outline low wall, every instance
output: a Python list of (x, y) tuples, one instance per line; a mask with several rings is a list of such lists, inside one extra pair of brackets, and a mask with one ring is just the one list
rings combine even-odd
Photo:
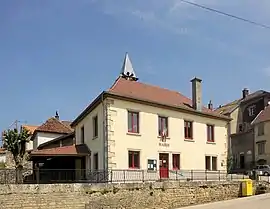
[(171, 209), (184, 206), (228, 199), (237, 198), (239, 194), (240, 182), (230, 181), (232, 182), (176, 182), (165, 182), (125, 184), (52, 184), (34, 185), (36, 184), (22, 185), (0, 185), (0, 209), (11, 209), (15, 208), (26, 209), (47, 209), (51, 208), (58, 209), (86, 209), (116, 209), (120, 208), (137, 209), (152, 209), (156, 208), (165, 209)]

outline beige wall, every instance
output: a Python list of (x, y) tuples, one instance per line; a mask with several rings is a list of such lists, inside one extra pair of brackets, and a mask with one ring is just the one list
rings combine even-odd
[[(217, 165), (219, 170), (226, 170), (227, 142), (227, 122), (214, 119), (205, 118), (193, 115), (148, 106), (119, 100), (114, 100), (114, 104), (109, 108), (114, 116), (110, 116), (112, 120), (111, 132), (114, 134), (110, 136), (110, 143), (109, 148), (112, 153), (111, 162), (115, 162), (111, 166), (117, 169), (128, 169), (128, 150), (136, 150), (140, 151), (141, 164), (141, 169), (147, 169), (147, 159), (157, 159), (157, 168), (159, 168), (159, 153), (169, 153), (169, 165), (172, 169), (172, 154), (180, 154), (180, 163), (181, 169), (198, 169), (205, 170), (205, 155), (218, 156), (218, 161)], [(140, 113), (140, 135), (131, 135), (127, 133), (128, 126), (127, 123), (127, 109), (141, 112)], [(169, 137), (167, 141), (169, 147), (159, 146), (160, 139), (158, 137), (158, 114), (160, 115), (169, 117), (168, 125)], [(184, 136), (184, 119), (194, 121), (193, 126), (193, 131), (194, 141), (185, 141)], [(215, 143), (207, 143), (207, 133), (206, 124), (215, 124)]]
[(35, 138), (33, 140), (33, 149), (37, 149), (37, 147), (41, 144), (52, 140), (63, 135), (64, 134), (50, 133), (38, 132), (35, 136)]
[[(268, 121), (264, 123), (264, 135), (260, 136), (258, 136), (258, 125), (259, 124), (255, 125), (255, 160), (263, 159), (267, 160), (268, 165), (270, 162), (270, 121)], [(261, 141), (266, 141), (265, 148), (265, 154), (263, 155), (259, 155), (258, 152), (258, 145), (257, 143)]]
[[(159, 153), (169, 153), (169, 165), (172, 169), (172, 154), (180, 154), (180, 163), (181, 169), (196, 169), (205, 170), (205, 155), (218, 156), (217, 166), (219, 170), (226, 170), (227, 144), (227, 122), (215, 119), (210, 119), (178, 112), (143, 105), (114, 99), (115, 100), (107, 99), (103, 103), (111, 103), (107, 106), (108, 152), (108, 157), (106, 156), (107, 152), (104, 151), (103, 122), (103, 104), (99, 105), (79, 123), (75, 126), (76, 144), (81, 144), (81, 127), (84, 126), (85, 144), (87, 144), (91, 151), (91, 156), (86, 163), (86, 168), (93, 168), (93, 155), (98, 152), (99, 160), (99, 169), (105, 168), (104, 162), (108, 160), (108, 169), (128, 169), (128, 150), (136, 150), (140, 151), (140, 157), (141, 169), (147, 169), (147, 159), (157, 159), (157, 168), (159, 168)], [(160, 138), (158, 138), (158, 114), (169, 117), (169, 138), (167, 141), (168, 147), (159, 146)], [(134, 110), (140, 112), (140, 134), (136, 135), (127, 134), (128, 122), (127, 110)], [(194, 134), (194, 141), (184, 141), (184, 119), (194, 121), (193, 126)], [(215, 124), (215, 143), (207, 143), (206, 124)], [(93, 118), (98, 115), (98, 123), (99, 125), (97, 138), (93, 138)]]
[[(95, 153), (99, 153), (98, 154), (99, 169), (103, 169), (104, 163), (104, 153), (103, 132), (103, 108), (101, 104), (98, 106), (80, 122), (76, 125), (75, 130), (76, 145), (77, 144), (81, 144), (81, 127), (84, 127), (84, 137), (85, 145), (86, 143), (91, 151), (91, 157), (86, 158), (86, 169), (90, 169), (89, 168), (93, 169), (93, 156)], [(94, 138), (93, 135), (93, 118), (98, 115), (98, 125), (99, 123), (98, 132), (98, 137)]]
[(230, 130), (231, 134), (234, 134), (238, 132), (239, 116), (240, 116), (239, 113), (239, 108), (236, 108), (230, 115), (230, 116), (232, 119), (232, 121), (230, 123), (230, 128), (231, 126)]

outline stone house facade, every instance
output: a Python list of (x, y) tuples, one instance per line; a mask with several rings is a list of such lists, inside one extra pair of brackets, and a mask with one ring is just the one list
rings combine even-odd
[(252, 122), (258, 115), (268, 104), (270, 100), (270, 93), (262, 90), (260, 90), (250, 94), (248, 89), (244, 88), (242, 92), (242, 98), (239, 99), (225, 105), (221, 106), (215, 110), (218, 113), (226, 115), (232, 119), (229, 126), (230, 138), (228, 147), (230, 155), (233, 159), (233, 170), (238, 171), (250, 169), (256, 164), (255, 155), (255, 147), (254, 143), (255, 139), (254, 132), (254, 127), (252, 126)]

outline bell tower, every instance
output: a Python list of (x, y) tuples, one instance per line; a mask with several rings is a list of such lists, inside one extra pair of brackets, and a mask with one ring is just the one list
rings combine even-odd
[(136, 76), (135, 72), (134, 70), (130, 59), (128, 53), (126, 53), (125, 56), (121, 71), (120, 76), (128, 80), (135, 81), (139, 80), (138, 79)]

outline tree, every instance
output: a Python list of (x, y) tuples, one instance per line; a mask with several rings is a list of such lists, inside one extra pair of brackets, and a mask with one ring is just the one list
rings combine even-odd
[(16, 176), (16, 182), (19, 183), (23, 183), (23, 175), (22, 177), (23, 164), (26, 158), (26, 144), (29, 140), (30, 132), (24, 128), (23, 127), (19, 133), (16, 128), (12, 130), (9, 129), (3, 133), (3, 143), (4, 143), (7, 150), (10, 151), (13, 156), (14, 162), (15, 162)]
[(234, 166), (234, 160), (233, 156), (229, 155), (227, 158), (227, 172), (231, 172), (233, 170)]

